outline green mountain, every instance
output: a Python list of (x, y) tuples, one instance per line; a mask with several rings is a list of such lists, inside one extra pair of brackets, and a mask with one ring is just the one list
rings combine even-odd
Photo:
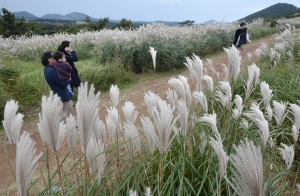
[(15, 16), (15, 18), (20, 18), (24, 17), (26, 19), (37, 19), (38, 17), (28, 12), (24, 11), (20, 11), (18, 12), (12, 12)]
[(299, 13), (300, 12), (300, 8), (297, 7), (291, 4), (283, 3), (278, 3), (276, 4), (259, 11), (249, 15), (239, 20), (247, 21), (245, 22), (250, 22), (258, 18), (268, 18), (279, 17), (283, 17), (289, 14), (295, 13)]
[(47, 14), (39, 18), (44, 19), (59, 19), (63, 17), (63, 15), (57, 14)]
[(87, 17), (91, 18), (89, 19), (93, 21), (98, 21), (99, 19), (89, 17), (88, 15), (81, 13), (77, 12), (74, 12), (70, 13), (66, 15), (61, 17), (60, 19), (63, 20), (69, 20), (84, 21), (86, 18)]

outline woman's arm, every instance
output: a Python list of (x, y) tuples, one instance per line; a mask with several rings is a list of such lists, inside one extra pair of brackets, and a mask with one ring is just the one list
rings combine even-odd
[(70, 52), (70, 54), (65, 55), (67, 63), (68, 62), (77, 62), (78, 60), (78, 59), (77, 55), (75, 51), (71, 51), (73, 52)]

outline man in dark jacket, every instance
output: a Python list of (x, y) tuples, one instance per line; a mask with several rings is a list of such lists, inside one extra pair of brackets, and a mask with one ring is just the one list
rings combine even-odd
[(240, 28), (236, 30), (235, 34), (234, 45), (238, 44), (237, 43), (237, 41), (245, 26), (245, 23), (243, 22), (241, 23), (240, 24)]
[(72, 112), (73, 104), (71, 97), (66, 87), (70, 84), (70, 80), (59, 80), (57, 73), (54, 67), (53, 68), (53, 63), (57, 61), (53, 58), (53, 54), (51, 51), (48, 51), (44, 52), (41, 59), (42, 63), (44, 66), (44, 76), (46, 81), (55, 95), (56, 93), (60, 98), (63, 103), (63, 119), (61, 120), (65, 120), (68, 115)]

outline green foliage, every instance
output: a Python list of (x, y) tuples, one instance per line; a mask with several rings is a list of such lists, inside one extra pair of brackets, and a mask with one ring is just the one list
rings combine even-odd
[(106, 17), (102, 19), (103, 18), (98, 19), (100, 20), (94, 23), (95, 22), (91, 21), (89, 17), (86, 17), (85, 22), (88, 23), (88, 29), (91, 30), (99, 30), (104, 29), (109, 22), (109, 17)]
[(4, 36), (2, 37), (7, 37), (21, 35), (25, 34), (27, 31), (24, 21), (26, 20), (23, 17), (20, 21), (16, 21), (15, 16), (5, 8), (2, 8), (1, 11), (0, 16), (1, 14), (0, 23), (0, 35)]
[(96, 89), (97, 90), (101, 91), (105, 91), (109, 90), (112, 84), (117, 85), (122, 88), (127, 86), (125, 85), (129, 85), (134, 77), (131, 73), (126, 71), (123, 66), (119, 61), (115, 61), (117, 62), (107, 63), (103, 66), (104, 65), (96, 65), (92, 62), (89, 62), (79, 69), (79, 74), (83, 82), (87, 81), (90, 85), (91, 84), (93, 83)]
[(135, 29), (135, 27), (133, 23), (132, 24), (131, 20), (126, 20), (128, 19), (125, 18), (121, 19), (120, 23), (117, 24), (112, 26), (112, 29), (117, 29), (115, 28), (122, 29), (126, 30)]
[(181, 26), (191, 26), (196, 22), (194, 20), (190, 21), (192, 20), (187, 20), (185, 21), (177, 23)]

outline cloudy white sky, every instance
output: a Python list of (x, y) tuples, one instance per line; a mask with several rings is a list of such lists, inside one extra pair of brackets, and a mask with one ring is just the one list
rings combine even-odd
[(78, 12), (86, 14), (94, 18), (101, 18), (108, 17), (112, 20), (119, 20), (123, 18), (129, 19), (133, 21), (155, 21), (159, 20), (168, 21), (178, 21), (193, 20), (197, 23), (202, 23), (209, 20), (225, 21), (230, 22), (237, 20), (275, 4), (280, 3), (287, 3), (300, 7), (300, 0), (294, 0), (277, 1), (273, 0), (220, 0), (46, 0), (0, 0), (0, 8), (5, 8), (12, 12), (22, 11), (26, 11), (36, 16), (40, 17), (46, 14), (58, 14), (65, 15), (71, 12)]

